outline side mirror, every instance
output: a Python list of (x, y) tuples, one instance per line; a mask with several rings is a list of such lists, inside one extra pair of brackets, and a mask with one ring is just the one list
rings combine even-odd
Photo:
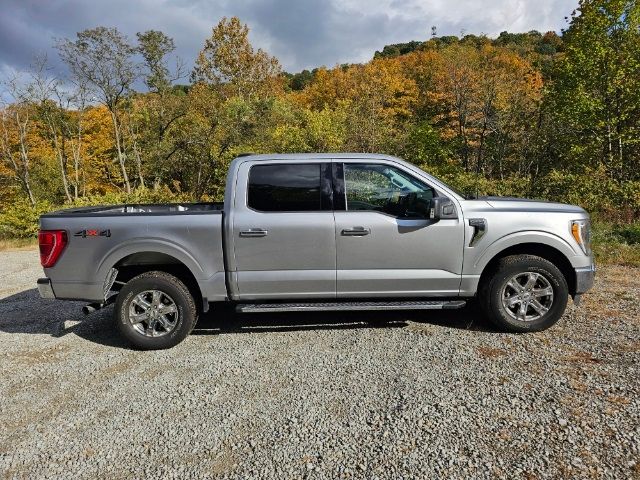
[(433, 220), (437, 221), (441, 219), (458, 219), (456, 210), (455, 205), (449, 198), (445, 197), (435, 197), (431, 199), (431, 203), (429, 213), (429, 218)]
[(430, 203), (430, 199), (423, 199), (415, 192), (411, 192), (404, 195), (400, 196), (398, 200), (398, 210), (397, 215), (399, 218), (418, 219), (429, 219)]

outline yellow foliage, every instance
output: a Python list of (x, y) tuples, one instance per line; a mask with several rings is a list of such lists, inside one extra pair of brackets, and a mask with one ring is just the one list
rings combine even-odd
[(81, 170), (84, 186), (84, 194), (106, 193), (118, 190), (122, 179), (116, 156), (113, 137), (113, 128), (110, 114), (107, 108), (103, 106), (96, 106), (88, 109), (85, 113), (85, 122), (81, 153), (83, 160)]

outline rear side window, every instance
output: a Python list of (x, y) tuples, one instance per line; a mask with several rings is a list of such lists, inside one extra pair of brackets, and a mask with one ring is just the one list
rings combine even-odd
[(252, 167), (249, 174), (248, 197), (248, 206), (255, 210), (268, 212), (283, 211), (318, 211), (322, 209), (321, 164), (273, 164), (271, 165), (256, 165)]

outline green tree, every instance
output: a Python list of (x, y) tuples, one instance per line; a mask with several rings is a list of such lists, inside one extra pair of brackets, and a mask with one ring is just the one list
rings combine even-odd
[(181, 60), (177, 58), (175, 68), (170, 69), (168, 58), (176, 49), (173, 39), (160, 31), (150, 30), (137, 34), (139, 51), (143, 58), (144, 80), (149, 90), (149, 94), (137, 97), (129, 115), (129, 128), (134, 154), (139, 163), (146, 165), (147, 174), (152, 175), (154, 187), (158, 188), (162, 180), (162, 173), (167, 160), (175, 153), (176, 145), (174, 141), (175, 131), (171, 128), (187, 113), (187, 98), (182, 90), (173, 88), (171, 84), (184, 76), (184, 69)]
[(144, 60), (144, 66), (146, 70), (144, 78), (146, 84), (150, 91), (157, 93), (163, 93), (170, 89), (173, 82), (182, 76), (182, 66), (179, 60), (175, 72), (172, 76), (168, 66), (167, 56), (171, 54), (175, 49), (175, 45), (173, 39), (161, 31), (153, 30), (143, 32), (139, 32), (136, 34), (138, 41), (138, 49)]
[(640, 138), (640, 4), (635, 0), (581, 0), (579, 7), (572, 15), (570, 25), (564, 35), (565, 56), (558, 64), (555, 83), (548, 97), (556, 116), (553, 130), (557, 133), (556, 141), (562, 157), (576, 164), (594, 167), (603, 164), (611, 177), (618, 180), (640, 179), (639, 147)]

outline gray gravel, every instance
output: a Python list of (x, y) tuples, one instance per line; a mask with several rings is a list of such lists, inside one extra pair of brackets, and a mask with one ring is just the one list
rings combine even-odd
[(631, 478), (640, 476), (640, 372), (640, 268), (601, 267), (595, 289), (578, 308), (571, 306), (559, 325), (541, 334), (513, 335), (497, 333), (479, 319), (473, 307), (461, 312), (436, 313), (236, 315), (227, 309), (208, 315), (186, 341), (170, 351), (140, 352), (129, 350), (113, 332), (110, 308), (83, 319), (81, 304), (40, 300), (33, 286), (41, 273), (35, 251), (0, 252), (0, 270), (5, 281), (0, 293), (0, 475), (9, 478), (128, 478), (135, 477), (192, 478)]

